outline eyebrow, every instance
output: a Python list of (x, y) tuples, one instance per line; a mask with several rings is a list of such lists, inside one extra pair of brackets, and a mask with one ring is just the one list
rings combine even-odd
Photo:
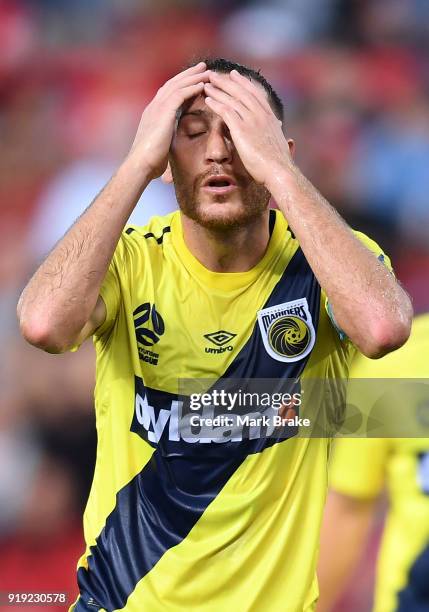
[(207, 116), (208, 112), (202, 109), (199, 109), (197, 110), (183, 112), (180, 116), (179, 121), (184, 117), (187, 116), (191, 116), (202, 117)]

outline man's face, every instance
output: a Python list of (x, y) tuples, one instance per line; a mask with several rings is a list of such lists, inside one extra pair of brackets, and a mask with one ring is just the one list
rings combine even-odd
[[(200, 95), (184, 105), (170, 151), (169, 159), (178, 203), (183, 213), (204, 227), (220, 230), (247, 225), (262, 215), (268, 206), (270, 195), (265, 187), (256, 183), (246, 170), (236, 150), (226, 125), (204, 102), (204, 96)], [(229, 78), (226, 74), (221, 76)]]

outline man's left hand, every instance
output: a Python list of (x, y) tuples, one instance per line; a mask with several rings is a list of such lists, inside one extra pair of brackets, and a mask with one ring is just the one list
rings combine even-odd
[(234, 144), (243, 164), (254, 180), (268, 188), (274, 172), (283, 170), (293, 165), (290, 153), (290, 145), (291, 141), (287, 141), (282, 130), (282, 123), (273, 113), (265, 93), (262, 88), (234, 70), (229, 75), (211, 72), (209, 76), (210, 82), (205, 84), (206, 104), (223, 119), (229, 130)]

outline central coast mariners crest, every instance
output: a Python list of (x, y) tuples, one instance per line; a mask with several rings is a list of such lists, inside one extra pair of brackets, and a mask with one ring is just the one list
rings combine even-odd
[(316, 335), (306, 297), (297, 300), (280, 304), (258, 311), (257, 315), (260, 329), (265, 348), (271, 357), (281, 362), (295, 362), (302, 359), (308, 355), (314, 346)]

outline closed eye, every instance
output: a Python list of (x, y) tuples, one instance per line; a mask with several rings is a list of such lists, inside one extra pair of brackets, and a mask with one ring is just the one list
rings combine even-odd
[(205, 132), (201, 131), (203, 132), (200, 132), (192, 134), (188, 134), (188, 138), (193, 139), (198, 137), (204, 134)]

